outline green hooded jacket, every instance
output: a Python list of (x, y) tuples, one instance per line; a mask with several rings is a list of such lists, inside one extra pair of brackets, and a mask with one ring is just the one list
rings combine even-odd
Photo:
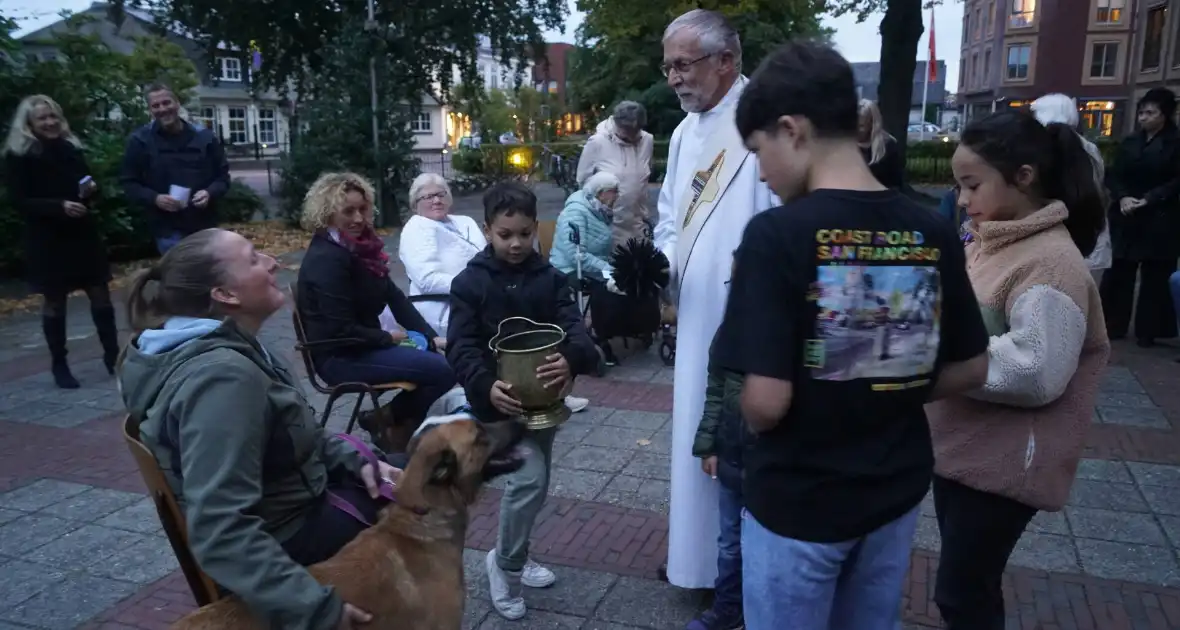
[(135, 338), (128, 349), (119, 376), (123, 399), (132, 416), (140, 421), (141, 439), (155, 455), (185, 514), (190, 546), (201, 569), (219, 586), (241, 597), (269, 627), (297, 630), (318, 630), (337, 626), (343, 603), (330, 587), (322, 586), (286, 554), (281, 544), (295, 534), (325, 491), (330, 477), (358, 477), (364, 461), (347, 443), (334, 438), (318, 425), (313, 411), (288, 366), (233, 322), (180, 317), (169, 320), (162, 329), (146, 330)]

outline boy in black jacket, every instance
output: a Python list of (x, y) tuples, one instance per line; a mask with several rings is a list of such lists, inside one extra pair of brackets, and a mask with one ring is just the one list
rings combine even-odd
[[(509, 384), (497, 379), (496, 361), (488, 345), (502, 321), (510, 317), (525, 317), (536, 322), (559, 325), (567, 334), (566, 342), (537, 371), (538, 377), (560, 392), (566, 390), (576, 375), (594, 370), (599, 356), (586, 330), (566, 276), (547, 263), (533, 248), (537, 225), (536, 197), (526, 186), (516, 181), (496, 185), (484, 194), (485, 232), (489, 243), (451, 283), (450, 317), (447, 332), (447, 357), (465, 391), (474, 415), (482, 421), (516, 421), (522, 410)], [(554, 584), (555, 574), (527, 557), (530, 533), (547, 494), (555, 428), (530, 432), (523, 443), (529, 452), (521, 469), (510, 476), (501, 503), (498, 543), (486, 558), (492, 604), (500, 615), (513, 621), (526, 614), (521, 585), (539, 589)]]

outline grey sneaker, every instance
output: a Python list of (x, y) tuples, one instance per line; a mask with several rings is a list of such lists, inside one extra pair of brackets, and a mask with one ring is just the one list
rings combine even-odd
[(521, 583), (525, 586), (532, 588), (546, 588), (553, 585), (556, 580), (555, 574), (549, 569), (541, 565), (530, 559), (525, 565), (521, 574)]
[(497, 613), (509, 620), (518, 620), (524, 617), (527, 611), (522, 594), (522, 572), (503, 571), (496, 562), (496, 552), (494, 548), (488, 555), (486, 561), (486, 567), (489, 583), (490, 599)]

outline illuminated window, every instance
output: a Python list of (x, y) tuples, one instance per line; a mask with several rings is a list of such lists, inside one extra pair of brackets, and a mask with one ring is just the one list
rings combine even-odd
[(1125, 8), (1126, 0), (1097, 0), (1096, 18), (1096, 22), (1108, 24), (1120, 22), (1123, 12)]
[(1019, 28), (1031, 26), (1034, 19), (1036, 8), (1036, 0), (1012, 0), (1012, 9), (1009, 18), (1009, 28)]

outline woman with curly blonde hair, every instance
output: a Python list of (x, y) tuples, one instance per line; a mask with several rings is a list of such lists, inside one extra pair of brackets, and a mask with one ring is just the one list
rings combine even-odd
[[(444, 356), (445, 340), (425, 321), (406, 296), (389, 278), (389, 257), (384, 251), (384, 243), (372, 226), (374, 188), (364, 177), (353, 173), (327, 173), (320, 176), (307, 193), (301, 222), (314, 233), (298, 275), (296, 307), (302, 319), (308, 341), (315, 345), (312, 355), (317, 372), (331, 385), (347, 382), (378, 384), (404, 380), (418, 385), (416, 390), (398, 395), (391, 404), (393, 415), (400, 421), (421, 422), (431, 404), (455, 385), (455, 377)], [(397, 326), (391, 331), (382, 330), (380, 316), (387, 306)], [(397, 446), (378, 443), (379, 433), (362, 417), (362, 424), (382, 449)]]

